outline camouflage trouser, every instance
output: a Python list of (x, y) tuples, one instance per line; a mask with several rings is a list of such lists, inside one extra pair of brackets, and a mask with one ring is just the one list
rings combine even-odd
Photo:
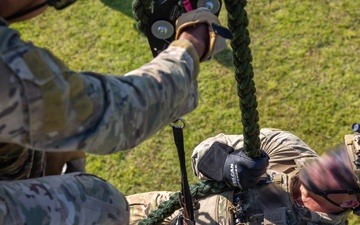
[(50, 176), (39, 178), (14, 181), (0, 181), (0, 224), (5, 224), (18, 225), (22, 224), (31, 225), (73, 225), (77, 224), (82, 225), (95, 225), (100, 224), (113, 225), (125, 225), (129, 223), (129, 206), (124, 196), (109, 183), (93, 175), (82, 173), (70, 173), (70, 174), (58, 176)]
[[(234, 225), (233, 216), (229, 209), (233, 207), (232, 203), (233, 195), (233, 191), (226, 191), (220, 194), (210, 195), (202, 199), (199, 199), (199, 208), (194, 211), (195, 220), (197, 225)], [(153, 210), (158, 209), (159, 204), (169, 199), (173, 192), (159, 191), (157, 192), (151, 192), (131, 195), (126, 197), (129, 203), (130, 209), (130, 225), (136, 225), (141, 220), (145, 218)], [(164, 225), (168, 225), (179, 213), (178, 209), (170, 216), (164, 220), (161, 224)]]

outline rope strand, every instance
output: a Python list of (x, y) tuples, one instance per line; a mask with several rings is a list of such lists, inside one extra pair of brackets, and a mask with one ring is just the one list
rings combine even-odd
[[(138, 225), (156, 225), (161, 224), (164, 219), (170, 216), (177, 210), (181, 208), (180, 204), (179, 199), (180, 192), (177, 192), (170, 196), (169, 200), (160, 203), (157, 209), (150, 212), (150, 213), (147, 217), (140, 221), (139, 221)], [(198, 199), (206, 197), (212, 194), (219, 194), (225, 191), (231, 189), (224, 183), (213, 181), (205, 181), (203, 182), (199, 182), (194, 185), (190, 186), (190, 190), (191, 194), (194, 199)]]
[[(235, 67), (235, 79), (237, 83), (237, 94), (239, 97), (239, 105), (241, 113), (241, 121), (243, 125), (244, 145), (244, 150), (248, 156), (254, 158), (259, 157), (260, 153), (260, 137), (259, 139), (260, 129), (258, 124), (259, 118), (257, 108), (256, 91), (255, 84), (253, 80), (254, 74), (253, 72), (251, 51), (249, 47), (250, 43), (250, 36), (247, 27), (249, 23), (247, 13), (244, 9), (246, 5), (246, 0), (224, 0), (227, 13), (228, 26), (235, 38), (231, 41), (231, 46), (233, 50), (233, 63)], [(179, 201), (179, 193), (174, 193), (169, 200), (160, 204), (157, 210), (152, 211), (147, 217), (139, 222), (139, 225), (151, 225), (160, 224), (166, 218), (181, 207)], [(146, 35), (145, 31), (149, 17), (153, 11), (152, 4), (154, 0), (134, 0), (133, 5), (133, 9), (134, 17), (137, 22), (137, 27), (139, 31)], [(200, 198), (208, 196), (211, 194), (218, 194), (229, 189), (225, 184), (214, 181), (207, 181), (205, 182), (200, 182), (190, 187), (191, 193), (194, 198)]]

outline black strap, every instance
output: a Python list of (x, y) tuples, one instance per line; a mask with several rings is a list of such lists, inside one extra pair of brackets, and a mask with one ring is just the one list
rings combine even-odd
[(46, 4), (47, 6), (47, 1), (46, 1), (42, 3), (41, 3), (30, 8), (22, 11), (17, 12), (5, 18), (5, 20), (10, 20), (15, 19), (28, 14), (45, 6)]
[(195, 225), (194, 212), (192, 198), (189, 187), (186, 169), (185, 156), (184, 148), (183, 133), (183, 128), (185, 127), (185, 123), (184, 120), (180, 118), (178, 121), (180, 120), (183, 124), (183, 126), (178, 126), (174, 124), (174, 123), (170, 125), (172, 127), (174, 140), (175, 144), (177, 148), (180, 165), (181, 175), (182, 175), (181, 182), (181, 186), (182, 188), (181, 193), (183, 198), (183, 202), (182, 203), (184, 206), (184, 218), (191, 221), (193, 225), (194, 223)]

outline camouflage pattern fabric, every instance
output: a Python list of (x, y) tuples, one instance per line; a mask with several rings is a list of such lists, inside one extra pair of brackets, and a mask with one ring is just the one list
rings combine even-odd
[[(346, 210), (343, 212), (335, 215), (312, 211), (302, 206), (297, 205), (292, 198), (293, 191), (297, 184), (297, 178), (298, 170), (304, 165), (318, 157), (318, 154), (296, 136), (292, 133), (280, 130), (263, 128), (260, 132), (261, 148), (270, 156), (269, 167), (263, 181), (271, 181), (273, 182), (260, 184), (246, 192), (241, 192), (234, 193), (234, 198), (227, 197), (229, 204), (221, 204), (212, 200), (213, 196), (210, 196), (201, 200), (200, 209), (196, 213), (201, 214), (209, 220), (203, 224), (241, 225), (258, 225), (262, 224), (271, 225), (277, 225), (288, 224), (295, 225), (334, 224), (343, 225), (347, 224), (347, 218), (351, 210)], [(152, 192), (127, 196), (128, 201), (130, 205), (130, 220), (131, 224), (135, 224), (146, 216), (162, 202), (168, 200), (171, 195), (169, 192)], [(198, 163), (201, 158), (214, 142), (217, 141), (224, 143), (232, 147), (236, 150), (243, 148), (243, 135), (230, 135), (220, 134), (216, 136), (206, 139), (195, 148), (192, 155), (192, 164), (195, 175), (200, 179), (206, 180), (207, 179), (197, 168)], [(226, 215), (220, 224), (216, 215)], [(162, 224), (168, 224), (177, 213), (175, 213)], [(240, 216), (245, 216), (248, 220), (241, 223)], [(201, 224), (203, 221), (197, 217)], [(216, 211), (212, 211), (215, 207)]]
[(44, 175), (44, 152), (34, 151), (16, 144), (8, 143), (0, 143), (0, 180), (14, 180), (31, 178), (38, 177)]
[(86, 154), (81, 151), (59, 152), (51, 152), (35, 151), (16, 144), (6, 143), (0, 143), (0, 180), (16, 180), (40, 177), (46, 175), (61, 175), (64, 165), (68, 165), (66, 172), (85, 172), (86, 170), (85, 166), (86, 162)]
[(86, 153), (81, 151), (59, 152), (50, 152), (34, 151), (16, 144), (6, 143), (0, 143), (0, 180), (16, 180), (40, 177), (46, 175), (60, 175), (65, 164), (67, 166), (66, 173), (73, 172), (86, 172)]
[(132, 148), (151, 136), (171, 122), (196, 108), (198, 98), (196, 77), (198, 72), (199, 62), (195, 50), (190, 42), (177, 40), (153, 60), (141, 67), (122, 76), (109, 76), (88, 72), (75, 72), (66, 67), (61, 61), (48, 51), (24, 42), (20, 38), (17, 32), (4, 25), (0, 27), (0, 130), (0, 142), (15, 143), (33, 149), (48, 151), (68, 151), (79, 150), (99, 154), (107, 154)]
[(292, 199), (293, 188), (289, 193), (276, 183), (271, 183), (263, 185), (258, 185), (254, 188), (250, 189), (244, 194), (240, 193), (234, 196), (241, 200), (242, 210), (237, 214), (240, 219), (241, 213), (248, 218), (243, 218), (247, 223), (237, 223), (240, 225), (257, 225), (261, 224), (268, 225), (321, 225), (325, 224), (342, 225), (348, 225), (347, 220), (348, 216), (351, 211), (350, 209), (338, 214), (331, 214), (312, 211), (305, 207), (299, 205)]
[[(130, 212), (130, 225), (134, 225), (138, 224), (139, 221), (144, 218), (152, 211), (156, 209), (159, 205), (161, 203), (169, 199), (173, 192), (160, 191), (152, 192), (137, 194), (126, 196), (127, 201), (129, 202)], [(173, 218), (177, 215), (177, 211), (173, 215), (166, 219), (164, 221), (162, 224), (169, 224)]]
[[(198, 199), (198, 204), (200, 208), (194, 211), (195, 221), (196, 219), (196, 224), (203, 225), (222, 225), (233, 224), (233, 219), (232, 215), (229, 210), (225, 210), (232, 206), (232, 202), (228, 199), (233, 199), (233, 191), (227, 191), (218, 195), (211, 195), (203, 199)], [(130, 225), (136, 225), (141, 220), (147, 216), (151, 211), (157, 209), (158, 205), (164, 201), (168, 200), (173, 193), (173, 192), (160, 191), (158, 192), (151, 192), (131, 195), (126, 197), (129, 203), (130, 209)], [(179, 211), (175, 211), (172, 216), (165, 219), (162, 223), (162, 225), (169, 224), (179, 213)]]
[[(266, 152), (270, 157), (268, 169), (274, 170), (282, 173), (290, 170), (297, 166), (295, 160), (310, 157), (318, 157), (318, 154), (307, 145), (299, 138), (292, 133), (276, 129), (270, 129), (264, 128), (260, 130), (260, 141), (261, 143), (260, 148)], [(199, 179), (207, 179), (197, 168), (198, 162), (214, 142), (217, 141), (233, 147), (235, 150), (239, 150), (243, 148), (243, 142), (244, 138), (243, 135), (226, 135), (221, 133), (214, 137), (209, 138), (200, 143), (194, 150), (192, 156), (192, 165), (194, 173)]]
[(113, 225), (124, 225), (129, 223), (129, 207), (124, 196), (119, 192), (109, 183), (93, 175), (81, 173), (72, 173), (67, 175), (57, 176), (50, 176), (34, 179), (29, 179), (17, 181), (0, 181), (0, 224), (52, 225), (72, 225), (76, 224), (87, 225), (98, 225), (102, 224)]
[[(177, 40), (153, 60), (145, 65), (122, 76), (111, 76), (88, 72), (76, 72), (71, 70), (48, 50), (39, 48), (30, 43), (22, 41), (18, 32), (8, 27), (5, 21), (0, 18), (0, 170), (0, 179), (7, 180), (23, 179), (42, 176), (44, 167), (44, 151), (59, 153), (70, 151), (85, 152), (97, 154), (108, 154), (132, 148), (148, 138), (173, 121), (196, 108), (198, 100), (197, 83), (196, 79), (199, 71), (199, 61), (196, 51), (190, 42)], [(0, 182), (0, 224), (86, 224), (128, 224), (128, 208), (125, 198), (106, 182), (89, 175), (66, 175), (26, 180)]]
[[(341, 224), (345, 225), (350, 210), (347, 210), (342, 213), (336, 215), (323, 213), (312, 211), (302, 206), (297, 205), (292, 199), (292, 194), (297, 182), (297, 173), (301, 166), (318, 157), (318, 154), (307, 145), (299, 138), (290, 132), (274, 129), (262, 128), (260, 132), (261, 149), (265, 151), (270, 157), (267, 173), (267, 177), (274, 181), (278, 188), (267, 185), (258, 185), (248, 192), (243, 203), (246, 207), (244, 209), (248, 211), (248, 216), (255, 215), (260, 215), (261, 221), (265, 224), (282, 224), (286, 218), (283, 216), (287, 214), (287, 218), (291, 224)], [(207, 179), (197, 168), (198, 163), (201, 158), (213, 143), (217, 141), (224, 143), (232, 147), (236, 150), (243, 149), (243, 135), (230, 135), (220, 134), (216, 136), (206, 139), (195, 148), (192, 155), (192, 165), (194, 173), (199, 179)], [(257, 220), (245, 224), (252, 225), (259, 224)], [(279, 218), (283, 219), (279, 221), (275, 221)], [(293, 206), (296, 210), (291, 210)]]

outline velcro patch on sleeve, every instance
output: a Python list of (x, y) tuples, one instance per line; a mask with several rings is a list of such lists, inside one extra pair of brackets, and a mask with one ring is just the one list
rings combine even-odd
[(81, 75), (72, 71), (59, 59), (55, 56), (49, 51), (45, 50), (48, 54), (48, 55), (56, 64), (61, 70), (65, 80), (68, 82), (70, 89), (70, 100), (72, 107), (76, 114), (76, 118), (77, 122), (81, 123), (85, 121), (92, 113), (94, 109), (93, 103), (86, 90), (86, 87), (84, 79), (82, 79)]
[(43, 115), (42, 130), (49, 132), (60, 130), (64, 128), (66, 124), (66, 109), (65, 96), (68, 88), (66, 84), (55, 78), (54, 72), (37, 49), (35, 49), (25, 53), (22, 57), (35, 78), (39, 87), (41, 95), (41, 99), (39, 101), (43, 102)]
[(76, 118), (79, 123), (81, 123), (85, 121), (91, 114), (94, 108), (92, 101), (86, 92), (85, 85), (83, 80), (80, 76), (80, 75), (75, 73), (72, 73), (68, 74), (63, 75), (68, 82), (70, 86), (70, 100), (73, 108), (76, 113)]

